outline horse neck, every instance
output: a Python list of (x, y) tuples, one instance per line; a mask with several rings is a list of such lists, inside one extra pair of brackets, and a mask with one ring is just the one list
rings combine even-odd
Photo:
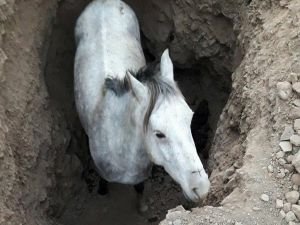
[(104, 130), (110, 129), (108, 131), (119, 135), (122, 140), (126, 140), (127, 143), (132, 143), (132, 147), (135, 148), (145, 149), (145, 144), (143, 127), (143, 123), (145, 112), (146, 112), (147, 102), (139, 102), (133, 97), (131, 93), (129, 93), (123, 96), (115, 96), (113, 93), (110, 97), (106, 97), (106, 99), (103, 103), (102, 109), (104, 109), (102, 117), (104, 117), (106, 121), (110, 121), (114, 124), (105, 124)]

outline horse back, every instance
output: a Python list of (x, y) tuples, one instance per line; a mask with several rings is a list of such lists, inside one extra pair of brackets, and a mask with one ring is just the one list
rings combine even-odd
[(101, 101), (103, 93), (104, 80), (108, 77), (114, 77), (123, 78), (128, 70), (137, 70), (145, 65), (145, 60), (140, 42), (140, 35), (138, 21), (132, 9), (126, 4), (119, 0), (95, 0), (87, 6), (77, 21), (75, 32), (75, 36), (77, 47), (75, 59), (74, 78), (75, 76), (75, 100), (80, 119), (87, 133), (94, 122), (96, 113), (101, 107)]

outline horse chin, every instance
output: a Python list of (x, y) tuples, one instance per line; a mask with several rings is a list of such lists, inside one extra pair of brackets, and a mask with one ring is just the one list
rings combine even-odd
[(183, 189), (183, 194), (186, 199), (191, 202), (195, 202), (195, 203), (199, 202), (205, 198), (206, 198), (208, 194), (208, 190), (203, 192), (201, 190), (199, 193), (199, 189), (193, 188), (195, 189), (188, 190), (188, 192), (186, 192), (183, 188), (182, 191)]
[(188, 195), (183, 189), (183, 194), (185, 198), (187, 201), (196, 203), (200, 201), (201, 199), (201, 198), (194, 194), (191, 195), (193, 196)]

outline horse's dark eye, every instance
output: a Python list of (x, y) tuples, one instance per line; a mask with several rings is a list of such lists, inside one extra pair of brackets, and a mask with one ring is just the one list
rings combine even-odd
[(161, 139), (161, 138), (165, 138), (166, 137), (165, 134), (161, 133), (162, 132), (157, 132), (156, 135), (157, 137)]

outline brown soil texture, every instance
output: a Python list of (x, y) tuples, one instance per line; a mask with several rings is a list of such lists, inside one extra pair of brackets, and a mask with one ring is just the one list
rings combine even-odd
[[(189, 104), (194, 108), (203, 98), (208, 101), (210, 114), (209, 155), (207, 166), (212, 184), (211, 193), (201, 205), (192, 209), (183, 199), (177, 185), (162, 171), (147, 181), (146, 194), (150, 209), (146, 215), (139, 215), (135, 210), (135, 195), (131, 187), (112, 184), (109, 195), (102, 197), (88, 191), (81, 174), (88, 161), (88, 148), (74, 108), (72, 89), (72, 75), (74, 51), (73, 31), (75, 20), (89, 1), (64, 0), (60, 1), (32, 0), (25, 1), (3, 0), (0, 4), (0, 225), (24, 224), (35, 225), (68, 224), (156, 224), (165, 217), (166, 210), (183, 204), (188, 210), (178, 207), (170, 211), (160, 224), (244, 224), (286, 224), (275, 207), (275, 199), (284, 199), (284, 194), (293, 188), (290, 179), (293, 171), (282, 178), (275, 178), (280, 167), (275, 159), (280, 136), (286, 125), (293, 124), (292, 102), (298, 98), (295, 92), (286, 100), (280, 100), (276, 86), (279, 81), (298, 82), (300, 77), (299, 55), (300, 49), (300, 2), (296, 0), (210, 0), (144, 1), (130, 0), (126, 1), (137, 13), (143, 34), (143, 46), (150, 58), (158, 57), (162, 50), (168, 47), (178, 73), (177, 77)], [(274, 162), (275, 174), (268, 173), (267, 166)], [(267, 194), (270, 199), (266, 202), (260, 199), (261, 194)]]

